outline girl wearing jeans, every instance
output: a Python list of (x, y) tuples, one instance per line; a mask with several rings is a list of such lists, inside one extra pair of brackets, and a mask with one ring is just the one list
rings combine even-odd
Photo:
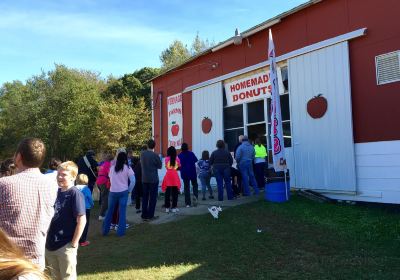
[(203, 201), (206, 200), (206, 188), (208, 188), (210, 194), (209, 199), (214, 199), (212, 189), (210, 184), (211, 174), (211, 169), (209, 161), (209, 152), (205, 149), (202, 153), (202, 159), (198, 161), (197, 165), (199, 169), (199, 174), (198, 176), (201, 182), (202, 188)]
[[(109, 195), (108, 208), (106, 216), (103, 225), (102, 235), (107, 235), (109, 232), (113, 213), (117, 203), (119, 204), (119, 217), (117, 233), (118, 236), (122, 236), (125, 235), (126, 227), (126, 210), (128, 198), (128, 193), (131, 192), (135, 183), (135, 178), (133, 170), (129, 167), (126, 152), (120, 152), (117, 157), (115, 164), (111, 166), (109, 175), (111, 183), (111, 186)], [(130, 185), (127, 184), (130, 179)]]

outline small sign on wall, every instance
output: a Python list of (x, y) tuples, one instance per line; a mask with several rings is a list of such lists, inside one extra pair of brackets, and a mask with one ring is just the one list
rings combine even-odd
[(183, 141), (183, 132), (182, 134), (183, 126), (182, 103), (182, 94), (178, 94), (168, 97), (167, 101), (168, 121), (168, 146), (173, 146), (177, 149), (180, 149)]

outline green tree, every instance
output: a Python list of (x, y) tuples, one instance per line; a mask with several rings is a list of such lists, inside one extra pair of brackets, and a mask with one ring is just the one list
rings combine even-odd
[(145, 67), (135, 71), (131, 74), (126, 74), (120, 78), (116, 79), (112, 77), (109, 77), (105, 91), (103, 92), (103, 96), (107, 98), (116, 98), (129, 97), (134, 104), (139, 98), (144, 98), (147, 107), (150, 109), (150, 99), (151, 92), (150, 85), (147, 81), (159, 74), (160, 70), (156, 68)]
[(191, 57), (190, 51), (188, 50), (187, 46), (182, 43), (182, 42), (178, 40), (174, 40), (169, 46), (168, 48), (161, 52), (160, 58), (162, 65), (162, 70), (165, 71), (174, 67), (182, 63), (187, 60)]
[[(151, 111), (147, 105), (144, 98), (140, 96), (133, 100), (124, 94), (120, 97), (102, 97), (101, 93), (110, 87), (94, 73), (82, 70), (70, 69), (62, 65), (56, 65), (54, 70), (33, 77), (24, 84), (20, 82), (6, 83), (0, 90), (0, 158), (12, 156), (18, 142), (24, 137), (39, 137), (45, 142), (48, 149), (48, 156), (55, 156), (65, 159), (75, 159), (88, 149), (93, 148), (99, 151), (124, 146), (138, 148), (151, 136)], [(133, 88), (139, 80), (133, 76), (122, 80), (129, 88)], [(136, 91), (143, 88), (138, 86)]]
[(95, 125), (97, 134), (93, 140), (97, 143), (94, 144), (104, 150), (114, 150), (120, 147), (131, 147), (138, 151), (142, 146), (151, 136), (151, 112), (147, 107), (143, 98), (138, 99), (134, 106), (131, 105), (131, 100), (127, 97), (123, 97), (120, 99), (115, 99), (101, 102), (99, 108), (100, 114), (96, 121)]
[(190, 50), (192, 56), (194, 56), (210, 48), (216, 44), (214, 42), (210, 42), (208, 39), (204, 40), (200, 38), (198, 31), (192, 43), (191, 50), (191, 52)]

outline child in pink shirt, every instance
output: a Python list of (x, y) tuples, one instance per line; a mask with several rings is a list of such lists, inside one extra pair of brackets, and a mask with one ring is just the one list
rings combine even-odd
[(167, 149), (167, 157), (165, 158), (166, 174), (164, 177), (162, 184), (162, 191), (165, 192), (165, 202), (166, 212), (169, 213), (171, 204), (170, 197), (172, 193), (172, 212), (174, 213), (178, 211), (177, 206), (178, 196), (181, 185), (181, 182), (179, 176), (178, 171), (177, 171), (180, 166), (180, 161), (177, 156), (176, 149), (172, 146)]

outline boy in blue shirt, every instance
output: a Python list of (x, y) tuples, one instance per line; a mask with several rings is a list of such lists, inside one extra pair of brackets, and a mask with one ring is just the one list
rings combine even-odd
[(50, 267), (50, 271), (53, 279), (77, 279), (76, 264), (77, 266), (77, 252), (79, 244), (79, 240), (83, 232), (86, 223), (85, 208), (85, 203), (83, 195), (74, 185), (75, 180), (78, 173), (78, 167), (73, 161), (67, 161), (58, 166), (57, 180), (59, 187), (57, 197), (55, 204), (55, 213), (53, 218), (47, 235), (45, 256), (46, 264)]
[(76, 188), (77, 188), (81, 191), (84, 196), (85, 201), (86, 213), (86, 223), (85, 228), (79, 242), (81, 247), (87, 246), (91, 243), (87, 240), (88, 227), (89, 228), (90, 212), (91, 208), (93, 208), (94, 204), (91, 191), (90, 190), (88, 186), (88, 182), (89, 180), (87, 175), (82, 173), (83, 174), (78, 174), (76, 181)]

